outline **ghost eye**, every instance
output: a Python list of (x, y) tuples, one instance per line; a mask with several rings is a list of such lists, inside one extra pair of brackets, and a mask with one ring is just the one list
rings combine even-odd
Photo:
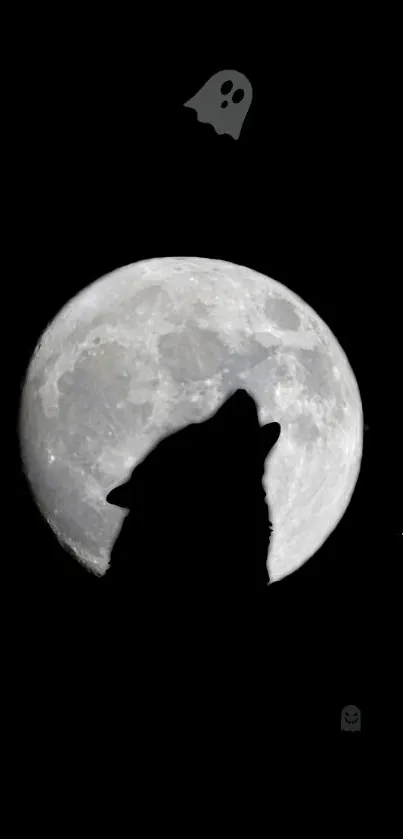
[(226, 80), (221, 87), (221, 92), (224, 96), (225, 95), (229, 94), (233, 87), (233, 83), (229, 80)]
[(241, 102), (244, 97), (244, 91), (241, 89), (237, 89), (234, 93), (232, 97), (232, 101), (236, 104), (240, 102)]

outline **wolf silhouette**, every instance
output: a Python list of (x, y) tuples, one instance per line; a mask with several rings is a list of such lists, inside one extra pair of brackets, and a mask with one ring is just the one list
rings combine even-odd
[(109, 492), (107, 502), (129, 510), (112, 549), (110, 566), (105, 576), (105, 583), (122, 602), (122, 609), (138, 612), (147, 605), (165, 614), (191, 614), (208, 609), (217, 617), (235, 609), (241, 615), (264, 596), (268, 584), (267, 557), (272, 526), (262, 482), (266, 459), (280, 435), (280, 426), (276, 421), (260, 426), (255, 400), (246, 390), (239, 389), (231, 393), (215, 413), (205, 421), (191, 424), (163, 438), (136, 467), (128, 481)]
[[(228, 706), (230, 696), (240, 699), (245, 690), (252, 705), (264, 691), (252, 683), (257, 673), (265, 673), (267, 653), (261, 620), (267, 605), (268, 582), (267, 559), (272, 526), (262, 482), (267, 458), (280, 435), (280, 426), (276, 421), (260, 426), (255, 400), (246, 390), (239, 389), (231, 393), (215, 413), (206, 420), (191, 424), (162, 439), (136, 467), (128, 481), (109, 492), (106, 500), (128, 511), (111, 552), (111, 562), (103, 581), (114, 607), (109, 613), (114, 624), (115, 649), (124, 649), (117, 669), (132, 683), (134, 673), (143, 693), (141, 716), (155, 729), (163, 707), (169, 719), (164, 727), (165, 734), (175, 719), (181, 727), (187, 721), (194, 731), (195, 714), (213, 729), (212, 714), (205, 709)], [(132, 696), (130, 687), (119, 695)]]

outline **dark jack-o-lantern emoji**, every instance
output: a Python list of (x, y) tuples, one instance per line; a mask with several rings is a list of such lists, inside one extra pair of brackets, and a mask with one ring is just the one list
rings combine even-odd
[(353, 705), (349, 705), (344, 707), (342, 712), (341, 719), (341, 731), (361, 731), (361, 713), (358, 707)]

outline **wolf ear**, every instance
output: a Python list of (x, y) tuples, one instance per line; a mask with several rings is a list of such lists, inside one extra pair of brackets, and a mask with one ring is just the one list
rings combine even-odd
[(261, 428), (261, 449), (264, 457), (266, 457), (275, 444), (279, 438), (281, 433), (281, 425), (277, 422), (272, 422), (265, 425)]

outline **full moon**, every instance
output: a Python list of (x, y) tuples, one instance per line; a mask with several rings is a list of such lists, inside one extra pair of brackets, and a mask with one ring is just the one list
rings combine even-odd
[(229, 392), (239, 387), (247, 389), (257, 402), (260, 423), (279, 421), (282, 434), (267, 462), (264, 484), (274, 527), (268, 557), (268, 568), (272, 582), (288, 575), (313, 556), (340, 521), (350, 501), (360, 469), (363, 439), (363, 413), (357, 381), (342, 347), (318, 314), (289, 288), (246, 267), (206, 258), (158, 258), (131, 264), (102, 277), (68, 301), (40, 337), (22, 386), (19, 427), (22, 464), (38, 507), (64, 548), (100, 576), (107, 570), (111, 549), (126, 513), (106, 502), (107, 493), (126, 478), (160, 438), (192, 422), (204, 420), (222, 404)]

